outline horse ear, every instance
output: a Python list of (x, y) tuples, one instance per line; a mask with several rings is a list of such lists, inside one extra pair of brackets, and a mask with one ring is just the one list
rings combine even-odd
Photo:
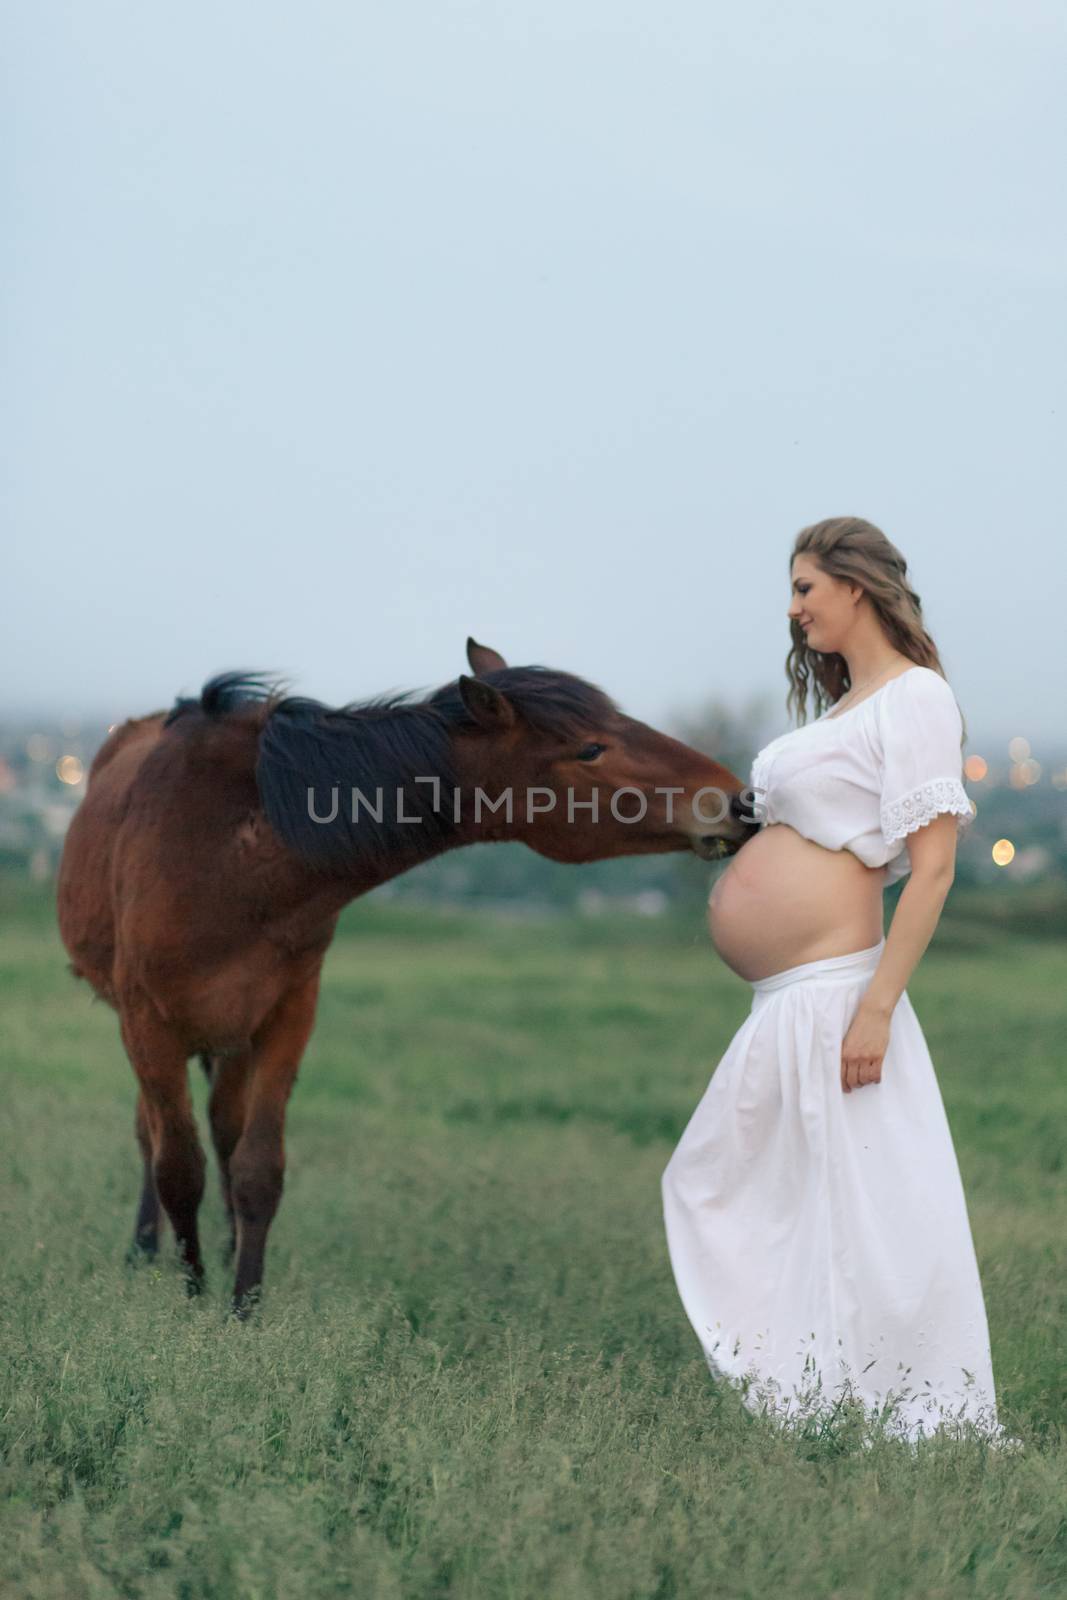
[(467, 639), (467, 657), (472, 672), (477, 676), (483, 676), (488, 672), (506, 669), (507, 664), (502, 656), (491, 648), (477, 643), (471, 636)]
[(516, 719), (514, 709), (510, 701), (496, 689), (477, 678), (460, 675), (458, 682), (460, 693), (468, 713), (479, 726), (488, 731), (501, 732), (513, 725)]

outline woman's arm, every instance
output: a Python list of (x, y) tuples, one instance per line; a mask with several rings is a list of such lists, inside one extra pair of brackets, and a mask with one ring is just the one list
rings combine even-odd
[(954, 878), (957, 818), (944, 812), (906, 837), (912, 872), (899, 897), (880, 961), (859, 1005), (842, 1046), (842, 1085), (845, 1092), (868, 1083), (880, 1083), (883, 1058), (888, 1047), (891, 1017), (897, 1003), (933, 935)]

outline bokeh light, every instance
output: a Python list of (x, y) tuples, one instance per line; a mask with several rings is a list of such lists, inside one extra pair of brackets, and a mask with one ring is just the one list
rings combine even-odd
[(56, 763), (56, 772), (61, 781), (69, 785), (76, 785), (82, 781), (84, 774), (83, 762), (76, 756), (69, 753), (60, 757)]
[(1016, 736), (1009, 741), (1008, 748), (1009, 755), (1013, 762), (1023, 762), (1030, 754), (1030, 745), (1027, 739), (1021, 736)]
[(970, 755), (964, 763), (964, 773), (967, 779), (974, 781), (979, 781), (985, 778), (988, 772), (988, 767), (984, 758), (978, 755)]
[(1015, 848), (1010, 840), (1002, 838), (993, 845), (991, 853), (994, 863), (999, 866), (1004, 866), (1010, 863), (1015, 854)]

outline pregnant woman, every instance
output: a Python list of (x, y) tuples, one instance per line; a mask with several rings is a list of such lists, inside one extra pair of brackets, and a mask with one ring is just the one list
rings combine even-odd
[[(986, 1312), (958, 1164), (928, 1046), (905, 988), (936, 927), (953, 878), (957, 838), (974, 814), (962, 782), (962, 719), (899, 552), (878, 528), (858, 518), (833, 518), (801, 530), (792, 550), (788, 706), (804, 720), (809, 685), (818, 715), (760, 750), (752, 768), (753, 811), (763, 824), (714, 885), (707, 908), (712, 941), (724, 961), (753, 987), (751, 1011), (726, 1050), (662, 1177), (666, 1237), (679, 1293), (714, 1375), (738, 1382), (745, 1404), (795, 1422), (851, 1398), (911, 1441), (945, 1422), (965, 1422), (999, 1439)], [(883, 936), (882, 889), (909, 874), (887, 936)]]

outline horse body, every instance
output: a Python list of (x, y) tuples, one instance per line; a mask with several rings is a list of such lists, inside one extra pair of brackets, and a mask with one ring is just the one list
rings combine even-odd
[[(710, 835), (737, 849), (753, 828), (737, 819), (738, 780), (709, 759), (623, 715), (600, 691), (564, 674), (528, 677), (542, 669), (509, 669), (496, 653), (468, 641), (470, 664), (483, 678), (461, 679), (419, 705), (373, 704), (340, 712), (256, 690), (252, 679), (213, 679), (199, 700), (126, 723), (112, 733), (92, 764), (86, 796), (68, 828), (57, 886), (58, 923), (72, 966), (119, 1014), (122, 1038), (140, 1085), (135, 1126), (143, 1163), (143, 1187), (131, 1252), (155, 1253), (162, 1209), (171, 1220), (191, 1291), (198, 1289), (204, 1273), (196, 1224), (206, 1170), (189, 1095), (187, 1059), (199, 1053), (211, 1077), (209, 1117), (237, 1262), (233, 1308), (243, 1316), (259, 1295), (266, 1238), (284, 1186), (284, 1113), (314, 1021), (322, 963), (344, 904), (418, 861), (477, 840), (519, 838), (555, 859), (579, 861), (707, 844)], [(672, 781), (683, 798), (678, 820), (658, 808), (632, 829), (612, 818), (599, 832), (583, 812), (566, 824), (558, 817), (453, 819), (445, 805), (431, 813), (412, 779), (430, 763), (444, 781), (445, 801), (466, 786), (572, 779), (583, 797), (620, 780), (643, 792)], [(313, 828), (298, 798), (305, 779), (364, 762), (368, 748), (422, 814), (423, 829), (355, 824), (342, 812), (329, 828)], [(696, 820), (688, 801), (698, 785), (722, 785), (735, 807), (714, 829)]]
[(71, 821), (58, 882), (59, 922), (75, 971), (121, 1012), (138, 996), (150, 1002), (189, 1054), (226, 1052), (247, 1044), (304, 960), (322, 959), (347, 896), (339, 884), (324, 885), (287, 849), (263, 818), (254, 776), (264, 710), (256, 707), (219, 725), (202, 718), (166, 728), (163, 714), (125, 724), (110, 737), (91, 768), (87, 797)]

